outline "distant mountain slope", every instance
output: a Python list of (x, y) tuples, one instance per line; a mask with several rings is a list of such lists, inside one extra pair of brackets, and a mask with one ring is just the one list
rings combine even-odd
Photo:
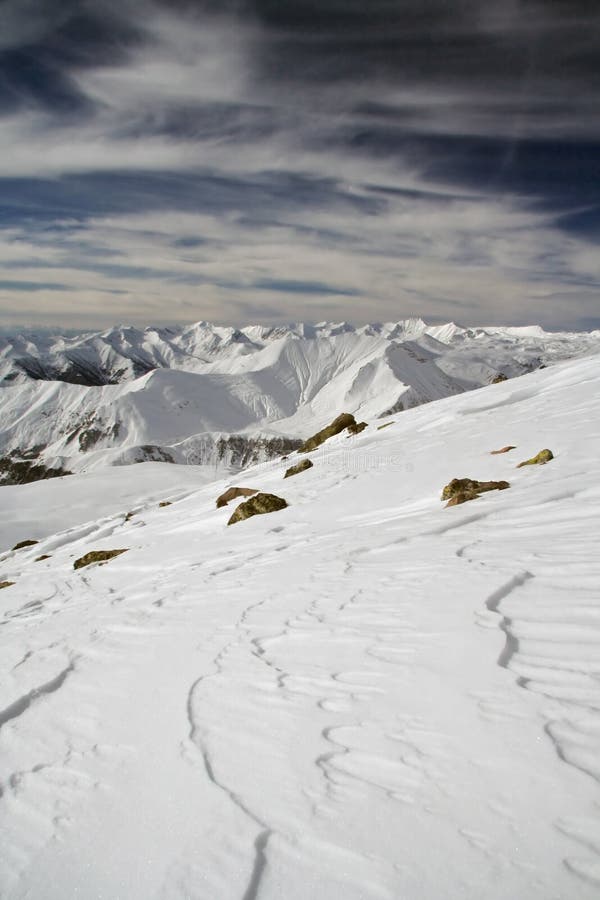
[(152, 459), (236, 467), (283, 453), (343, 410), (370, 420), (490, 383), (497, 378), (512, 377), (565, 358), (599, 351), (600, 334), (548, 334), (538, 327), (465, 329), (453, 324), (427, 326), (420, 318), (402, 321), (354, 328), (346, 323), (277, 327), (249, 326), (240, 330), (203, 323), (181, 328), (121, 328), (73, 337), (55, 337), (44, 334), (17, 335), (0, 340), (0, 458), (37, 460), (72, 471)]

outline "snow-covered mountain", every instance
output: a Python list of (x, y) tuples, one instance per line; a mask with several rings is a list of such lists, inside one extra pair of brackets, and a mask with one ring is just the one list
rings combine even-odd
[(363, 419), (376, 418), (484, 385), (497, 378), (509, 378), (561, 359), (599, 351), (600, 332), (580, 334), (549, 334), (537, 327), (464, 329), (455, 325), (429, 326), (417, 318), (403, 321), (355, 328), (345, 323), (276, 327), (249, 326), (240, 330), (200, 323), (183, 329), (121, 328), (75, 337), (36, 335), (5, 337), (0, 341), (0, 464), (6, 480), (38, 463), (68, 471), (82, 471), (108, 464), (124, 464), (154, 459), (236, 468), (285, 453), (343, 409)]
[[(356, 438), (341, 433), (310, 454), (313, 468), (284, 480), (285, 468), (306, 455), (263, 463), (235, 478), (202, 485), (205, 470), (151, 463), (1, 489), (3, 545), (39, 538), (38, 543), (0, 556), (0, 611), (0, 894), (5, 900), (122, 897), (132, 900), (307, 900), (482, 900), (596, 900), (600, 884), (600, 564), (599, 549), (600, 367), (597, 354), (370, 422)], [(227, 527), (232, 506), (216, 509), (215, 500), (232, 483), (272, 493), (287, 500), (288, 508)], [(454, 477), (509, 481), (510, 487), (446, 509), (439, 492)], [(74, 562), (89, 551), (126, 550), (104, 565), (74, 570)], [(545, 447), (555, 455), (545, 466), (516, 466)]]

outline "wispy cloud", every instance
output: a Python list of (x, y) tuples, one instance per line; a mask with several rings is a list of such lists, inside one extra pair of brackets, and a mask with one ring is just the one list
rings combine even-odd
[(334, 318), (387, 320), (411, 314), (473, 322), (540, 322), (548, 327), (579, 327), (594, 319), (600, 270), (595, 244), (600, 226), (600, 122), (594, 114), (600, 34), (597, 15), (585, 3), (510, 2), (497, 9), (475, 0), (457, 3), (375, 0), (367, 5), (349, 0), (214, 3), (108, 3), (7, 0), (0, 46), (0, 179), (3, 239), (0, 249), (0, 321), (82, 326), (120, 321), (159, 322), (205, 318), (228, 322)]

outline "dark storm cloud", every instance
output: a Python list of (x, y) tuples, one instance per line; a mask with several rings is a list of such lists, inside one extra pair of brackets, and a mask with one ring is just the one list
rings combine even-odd
[(108, 65), (125, 57), (127, 47), (135, 45), (140, 39), (140, 32), (134, 21), (125, 19), (122, 14), (116, 14), (100, 0), (95, 4), (63, 0), (59, 3), (48, 0), (4, 0), (0, 13), (3, 28), (0, 33), (0, 113), (12, 112), (19, 108), (39, 107), (60, 115), (91, 112), (93, 105), (72, 79), (73, 69), (87, 66)]

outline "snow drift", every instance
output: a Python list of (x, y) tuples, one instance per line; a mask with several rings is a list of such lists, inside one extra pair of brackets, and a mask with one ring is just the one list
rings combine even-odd
[[(289, 507), (226, 528), (231, 508), (216, 509), (216, 498), (235, 481), (221, 479), (196, 489), (189, 480), (164, 491), (161, 508), (156, 493), (132, 507), (93, 515), (94, 498), (118, 493), (114, 469), (96, 473), (88, 488), (91, 518), (74, 522), (66, 504), (57, 533), (13, 532), (11, 539), (39, 539), (39, 543), (0, 557), (0, 580), (15, 582), (0, 591), (0, 893), (7, 898), (122, 897), (319, 900), (437, 900), (441, 897), (593, 900), (600, 884), (600, 562), (597, 551), (600, 371), (597, 357), (570, 362), (376, 421), (354, 438), (342, 433), (311, 453), (312, 468), (284, 481), (286, 462), (269, 462), (245, 471), (242, 485), (285, 497)], [(446, 509), (439, 492), (453, 477), (509, 481), (510, 488)], [(79, 476), (2, 491), (27, 491), (29, 508), (60, 498), (63, 486), (92, 476)], [(90, 551), (128, 549), (107, 564), (74, 571), (73, 562)], [(545, 466), (516, 466), (547, 446), (555, 457)], [(130, 470), (130, 479), (147, 478), (145, 465)], [(517, 449), (493, 456), (490, 451), (509, 445)]]

